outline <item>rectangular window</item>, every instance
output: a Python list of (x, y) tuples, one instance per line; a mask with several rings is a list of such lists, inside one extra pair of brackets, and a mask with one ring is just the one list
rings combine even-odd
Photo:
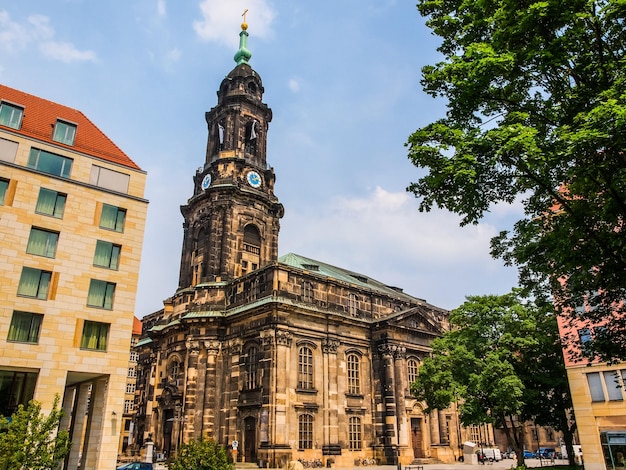
[(7, 417), (12, 415), (20, 404), (26, 406), (29, 401), (33, 398), (38, 376), (37, 372), (27, 372), (7, 370), (0, 369), (0, 389), (3, 393), (0, 393), (0, 415)]
[(124, 413), (130, 413), (133, 411), (134, 405), (134, 400), (125, 400), (124, 405)]
[(123, 232), (124, 228), (125, 221), (126, 215), (126, 210), (118, 207), (106, 204), (102, 204), (102, 211), (100, 221), (100, 227), (103, 228), (119, 232)]
[(7, 192), (9, 184), (9, 180), (4, 179), (0, 177), (0, 205), (4, 205)]
[(360, 394), (360, 358), (355, 354), (350, 354), (347, 358), (348, 389), (348, 394)]
[(0, 124), (9, 127), (16, 129), (20, 129), (24, 110), (23, 108), (3, 101), (0, 105)]
[(107, 339), (110, 325), (106, 323), (95, 322), (91, 321), (85, 321), (84, 323), (81, 341), (80, 349), (87, 349), (105, 351), (107, 346)]
[(119, 265), (121, 246), (106, 241), (98, 240), (96, 246), (93, 265), (96, 266), (117, 270)]
[(31, 297), (43, 300), (47, 300), (52, 274), (51, 272), (27, 267), (23, 267), (19, 283), (17, 294), (21, 296)]
[(113, 306), (113, 300), (116, 285), (113, 283), (92, 279), (91, 278), (87, 302), (87, 306), (101, 308), (111, 310)]
[(39, 194), (35, 212), (46, 215), (49, 215), (58, 218), (62, 218), (64, 211), (67, 195), (59, 192), (43, 188), (41, 188)]
[(27, 166), (36, 170), (53, 175), (69, 178), (73, 161), (72, 159), (55, 154), (42, 150), (31, 148), (30, 154), (28, 159)]
[(603, 376), (606, 388), (608, 399), (612, 401), (618, 401), (623, 400), (622, 392), (621, 388), (622, 388), (617, 371), (614, 370), (610, 371), (604, 371)]
[(587, 379), (589, 388), (592, 402), (605, 401), (605, 397), (602, 385), (602, 381), (599, 373), (595, 372), (596, 373), (587, 373)]
[(131, 351), (130, 356), (130, 361), (133, 362), (138, 362), (139, 356), (138, 352), (134, 351)]
[(51, 258), (55, 258), (56, 249), (59, 237), (59, 233), (33, 227), (32, 226), (26, 250), (27, 253)]
[(126, 386), (126, 393), (130, 394), (135, 393), (136, 385), (135, 383), (127, 383)]
[(90, 179), (90, 184), (123, 193), (128, 193), (129, 182), (130, 180), (130, 175), (105, 168), (95, 165), (93, 165), (91, 170)]
[(129, 367), (128, 370), (128, 377), (131, 378), (135, 378), (136, 376), (136, 368), (134, 367)]
[(73, 146), (74, 142), (76, 133), (76, 125), (61, 120), (57, 120), (53, 135), (53, 140), (65, 144)]
[(298, 417), (298, 432), (298, 449), (313, 449), (313, 416), (307, 414), (303, 414)]
[(349, 420), (349, 448), (354, 451), (361, 450), (362, 446), (361, 433), (361, 419), (358, 417), (351, 417)]
[(37, 343), (43, 318), (43, 315), (26, 312), (14, 311), (9, 329), (7, 341), (31, 343)]

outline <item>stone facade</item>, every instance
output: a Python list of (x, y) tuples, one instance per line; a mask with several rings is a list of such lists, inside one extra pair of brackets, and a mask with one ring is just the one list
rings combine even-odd
[[(283, 208), (274, 194), (275, 173), (266, 160), (267, 134), (272, 113), (262, 101), (263, 87), (260, 76), (243, 60), (228, 74), (219, 87), (217, 106), (207, 113), (208, 135), (206, 159), (194, 177), (193, 195), (182, 209), (184, 228), (179, 287), (175, 294), (164, 301), (164, 308), (143, 318), (144, 334), (139, 343), (138, 405), (135, 425), (137, 445), (151, 436), (158, 452), (173, 456), (180, 445), (192, 439), (211, 438), (234, 451), (236, 460), (277, 467), (292, 459), (332, 461), (343, 466), (353, 466), (357, 459), (374, 458), (383, 463), (409, 462), (430, 457), (452, 462), (459, 454), (460, 428), (455, 410), (436, 411), (427, 416), (408, 390), (410, 382), (415, 379), (420, 361), (431, 352), (430, 343), (448, 328), (448, 312), (369, 277), (294, 254), (278, 257), (278, 235)], [(240, 35), (243, 51), (248, 34), (244, 29)]]

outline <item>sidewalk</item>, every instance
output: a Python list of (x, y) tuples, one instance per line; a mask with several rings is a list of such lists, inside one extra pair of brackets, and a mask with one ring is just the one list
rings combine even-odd
[[(472, 464), (461, 462), (456, 462), (445, 464), (422, 464), (423, 470), (508, 470), (517, 466), (517, 459), (503, 459), (502, 461), (482, 464)], [(568, 461), (564, 459), (557, 459), (553, 461), (543, 459), (541, 460), (533, 458), (524, 460), (527, 467), (531, 468), (550, 467), (556, 465), (567, 465)], [(333, 465), (331, 469), (338, 470), (398, 470), (397, 465), (377, 465), (363, 466), (341, 467)], [(416, 465), (402, 465), (402, 470), (406, 470), (407, 467), (413, 467), (413, 470), (417, 470)]]

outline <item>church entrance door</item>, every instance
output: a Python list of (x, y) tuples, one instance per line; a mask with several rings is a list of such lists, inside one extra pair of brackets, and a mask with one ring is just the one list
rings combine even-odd
[(256, 451), (256, 419), (253, 417), (249, 417), (244, 420), (244, 440), (243, 444), (244, 450), (244, 455), (245, 462), (256, 462), (257, 458)]
[(414, 458), (423, 458), (424, 456), (422, 445), (422, 435), (421, 426), (422, 422), (421, 418), (411, 418), (411, 438)]

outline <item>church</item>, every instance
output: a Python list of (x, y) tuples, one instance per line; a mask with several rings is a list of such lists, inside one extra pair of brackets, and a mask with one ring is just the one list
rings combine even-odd
[(272, 111), (263, 101), (264, 89), (260, 75), (249, 66), (248, 31), (244, 21), (234, 67), (219, 86), (216, 106), (206, 113), (208, 136), (205, 160), (193, 176), (193, 194), (181, 208), (184, 232), (178, 289), (164, 301), (164, 308), (143, 318), (143, 334), (135, 349), (139, 354), (135, 418), (132, 425), (133, 445), (139, 448), (151, 439), (157, 454), (175, 456), (179, 447), (190, 440), (211, 439), (228, 448), (236, 461), (256, 463), (259, 467), (279, 467), (296, 458), (317, 465), (351, 466), (362, 463), (405, 464), (427, 457), (450, 463), (460, 456), (463, 431), (454, 408), (424, 414), (424, 405), (410, 395), (410, 383), (416, 379), (421, 360), (430, 354), (432, 340), (448, 330), (448, 312), (363, 274), (295, 254), (278, 255), (278, 235), (284, 208), (274, 192), (276, 175), (267, 160), (266, 149)]

